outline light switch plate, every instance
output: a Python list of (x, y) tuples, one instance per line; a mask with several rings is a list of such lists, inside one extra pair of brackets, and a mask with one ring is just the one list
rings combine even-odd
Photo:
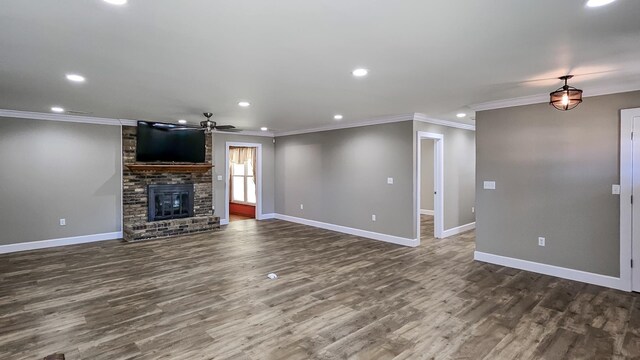
[(484, 190), (485, 189), (495, 190), (496, 188), (496, 182), (494, 181), (484, 181), (483, 186)]
[(218, 181), (222, 181), (223, 180), (223, 176), (222, 175), (218, 175), (217, 178)]
[(620, 185), (616, 184), (612, 185), (612, 194), (617, 195), (621, 194), (620, 193)]
[(394, 179), (392, 177), (388, 177), (387, 180), (387, 184), (392, 184), (394, 183)]

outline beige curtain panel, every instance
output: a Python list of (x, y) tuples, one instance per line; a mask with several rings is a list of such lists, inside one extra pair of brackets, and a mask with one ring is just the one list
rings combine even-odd
[(230, 147), (229, 153), (230, 163), (240, 164), (244, 164), (248, 161), (251, 161), (253, 176), (257, 176), (257, 169), (256, 148), (246, 147)]

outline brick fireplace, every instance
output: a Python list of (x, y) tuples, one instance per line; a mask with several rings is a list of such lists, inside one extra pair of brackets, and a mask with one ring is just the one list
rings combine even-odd
[(164, 164), (170, 166), (163, 169), (140, 169), (129, 165), (136, 164), (136, 126), (122, 126), (123, 170), (123, 218), (124, 237), (126, 241), (136, 241), (209, 231), (219, 228), (219, 217), (213, 215), (212, 182), (212, 138), (209, 133), (206, 137), (206, 153), (205, 162), (210, 166), (204, 171), (189, 171), (187, 167), (181, 170), (171, 169), (177, 164)]

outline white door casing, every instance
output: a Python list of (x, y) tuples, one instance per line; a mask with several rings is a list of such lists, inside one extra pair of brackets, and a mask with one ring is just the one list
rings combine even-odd
[(262, 203), (262, 144), (258, 143), (232, 142), (226, 142), (225, 151), (225, 166), (224, 175), (225, 187), (225, 220), (229, 220), (229, 202), (230, 198), (229, 189), (229, 151), (230, 147), (245, 147), (256, 148), (257, 154), (256, 153), (257, 162), (256, 195), (256, 207), (255, 216), (256, 220), (263, 220)]
[[(636, 291), (640, 291), (640, 247), (640, 126), (640, 108), (636, 109), (621, 110), (620, 151), (620, 183), (621, 187), (620, 198), (620, 279), (625, 289)], [(632, 258), (635, 262), (632, 268)]]

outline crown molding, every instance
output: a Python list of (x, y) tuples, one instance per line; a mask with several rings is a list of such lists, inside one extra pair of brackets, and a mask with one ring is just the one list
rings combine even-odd
[[(325, 126), (313, 128), (281, 132), (243, 130), (238, 132), (211, 131), (215, 134), (248, 136), (271, 137), (276, 137), (318, 132), (358, 127), (391, 123), (407, 121), (418, 121), (438, 125), (475, 131), (475, 126), (451, 121), (432, 118), (420, 113), (415, 113), (411, 114), (404, 114), (379, 117), (353, 123), (339, 124), (333, 124)], [(32, 112), (13, 110), (0, 109), (0, 117), (69, 122), (94, 124), (118, 126), (137, 126), (138, 120), (106, 118), (61, 114)]]
[(394, 115), (374, 118), (362, 121), (350, 123), (341, 123), (328, 125), (320, 127), (296, 130), (280, 132), (275, 132), (275, 137), (295, 135), (318, 132), (351, 128), (383, 124), (414, 120), (414, 114), (402, 114), (398, 115)]
[(274, 133), (269, 131), (260, 131), (244, 130), (237, 132), (231, 132), (217, 131), (215, 130), (211, 132), (212, 134), (229, 135), (251, 136), (268, 137), (272, 138), (275, 137)]
[[(106, 118), (61, 114), (32, 112), (13, 110), (0, 109), (0, 117), (4, 117), (39, 120), (57, 121), (105, 125), (120, 126), (137, 126), (138, 120)], [(231, 133), (227, 132), (215, 131), (211, 133), (227, 134), (251, 136), (274, 137), (274, 133), (270, 132), (243, 130), (243, 131)]]
[(25, 119), (44, 120), (68, 122), (83, 123), (106, 125), (113, 125), (120, 126), (121, 124), (119, 119), (83, 116), (63, 114), (47, 113), (32, 112), (12, 110), (0, 109), (0, 117), (20, 118)]
[(137, 120), (125, 119), (119, 119), (120, 124), (124, 126), (137, 126)]
[(488, 102), (471, 105), (469, 106), (474, 112), (497, 109), (520, 106), (536, 104), (545, 103), (549, 101), (549, 94), (539, 94), (537, 95), (527, 96), (508, 99), (492, 101)]
[[(475, 111), (481, 111), (497, 109), (520, 106), (544, 103), (549, 103), (549, 94), (537, 94), (535, 95), (527, 96), (501, 100), (492, 101), (471, 105), (468, 107)], [(634, 83), (630, 84), (618, 85), (597, 87), (584, 90), (583, 97), (589, 97), (607, 95), (635, 91), (640, 90), (640, 83)]]
[(414, 120), (416, 121), (438, 125), (456, 128), (467, 130), (475, 131), (476, 129), (475, 125), (462, 123), (448, 120), (445, 120), (428, 117), (427, 115), (420, 113), (415, 113), (414, 116)]

